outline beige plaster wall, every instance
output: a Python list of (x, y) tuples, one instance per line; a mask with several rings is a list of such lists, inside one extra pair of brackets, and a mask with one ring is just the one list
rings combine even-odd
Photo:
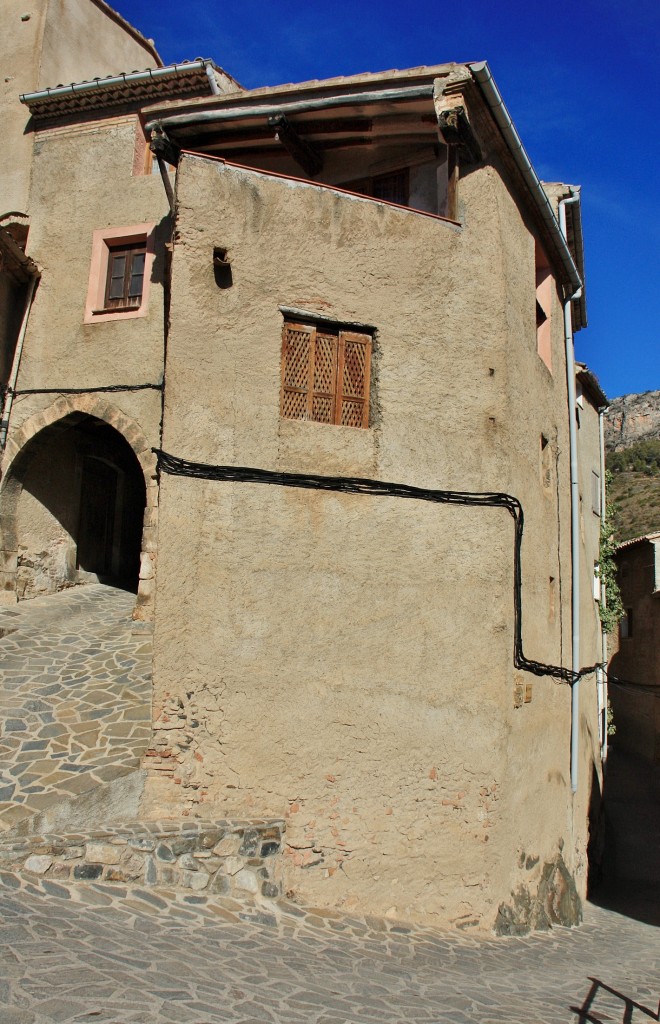
[[(238, 484), (209, 483), (165, 476), (162, 482), (155, 662), (155, 731), (147, 805), (154, 814), (177, 805), (188, 812), (287, 816), (287, 883), (307, 900), (490, 928), (501, 903), (523, 882), (533, 892), (542, 868), (562, 847), (570, 870), (583, 871), (584, 828), (573, 820), (569, 788), (570, 688), (513, 673), (512, 520), (508, 513)], [(528, 519), (523, 557), (526, 654), (569, 664), (570, 578), (568, 529), (558, 536), (558, 509), (569, 523), (566, 485), (542, 488), (538, 437), (546, 430), (566, 473), (565, 375), (552, 378), (536, 353), (534, 305), (534, 238), (494, 168), (483, 168), (460, 183), (465, 229), (379, 204), (186, 156), (178, 169), (178, 239), (175, 248), (163, 447), (194, 461), (326, 474), (359, 475), (445, 489), (511, 491), (522, 500)], [(372, 425), (365, 431), (279, 419), (281, 304), (376, 326)], [(226, 247), (232, 263), (233, 287), (217, 289), (211, 261), (213, 246)], [(513, 707), (519, 682), (533, 682), (533, 703)], [(553, 621), (549, 613), (548, 579), (563, 581)], [(554, 367), (562, 367), (560, 308), (557, 298)]]
[[(535, 278), (534, 235), (515, 210), (512, 198), (504, 188), (498, 191), (504, 276), (511, 288), (506, 311), (509, 335), (506, 370), (508, 407), (507, 447), (510, 454), (507, 489), (522, 499), (525, 515), (525, 537), (523, 543), (523, 639), (525, 655), (554, 665), (571, 666), (570, 480), (567, 389), (561, 288), (554, 282), (550, 320), (552, 373), (538, 354), (535, 321)], [(573, 873), (580, 895), (586, 895), (588, 811), (594, 766), (600, 776), (597, 696), (594, 676), (583, 682), (579, 724), (578, 792), (573, 795), (570, 789), (570, 719), (571, 693), (569, 685), (524, 674), (519, 682), (532, 685), (531, 702), (515, 710), (512, 715), (506, 788), (510, 798), (509, 815), (518, 849), (543, 863), (554, 844)], [(594, 616), (592, 591), (593, 561), (586, 577), (584, 549), (582, 554), (583, 666), (599, 660), (600, 629)], [(582, 456), (598, 465), (598, 437), (588, 430), (583, 439)], [(537, 866), (518, 882), (526, 887), (536, 883)], [(548, 440), (551, 455), (544, 464), (540, 441), (542, 433)], [(536, 829), (538, 837), (530, 849), (530, 839)], [(469, 218), (469, 203), (464, 208)]]
[[(171, 235), (167, 202), (160, 178), (132, 175), (137, 119), (131, 116), (88, 125), (39, 132), (36, 139), (32, 194), (31, 252), (42, 268), (42, 276), (28, 326), (17, 389), (86, 389), (122, 385), (159, 384), (163, 374), (165, 245)], [(158, 389), (72, 396), (61, 400), (61, 414), (57, 394), (18, 395), (14, 401), (4, 466), (6, 494), (10, 494), (11, 462), (39, 426), (48, 426), (56, 418), (81, 409), (109, 422), (127, 437), (143, 467), (147, 484), (142, 599), (153, 594), (157, 492), (151, 447), (159, 445), (162, 398)], [(87, 325), (83, 322), (90, 270), (93, 232), (98, 228), (156, 222), (156, 250), (147, 315), (139, 318)], [(14, 596), (12, 541), (5, 549), (3, 593)], [(9, 526), (2, 521), (7, 509), (0, 498), (0, 538), (12, 535), (15, 520), (12, 509)]]
[(90, 0), (39, 0), (27, 6), (20, 0), (3, 0), (3, 30), (0, 39), (0, 60), (3, 70), (0, 86), (0, 116), (2, 120), (4, 142), (0, 156), (0, 214), (14, 210), (29, 212), (29, 184), (33, 137), (26, 129), (30, 111), (18, 101), (21, 94), (119, 72), (158, 66), (151, 52)]
[[(43, 269), (38, 295), (30, 316), (19, 381), (19, 388), (78, 387), (159, 382), (163, 363), (163, 285), (165, 269), (164, 247), (170, 232), (167, 200), (159, 177), (132, 175), (132, 166), (137, 117), (127, 116), (85, 126), (51, 130), (37, 133), (32, 190), (33, 224), (30, 237), (31, 253)], [(152, 270), (149, 308), (146, 317), (91, 324), (83, 323), (90, 271), (93, 234), (95, 229), (125, 226), (148, 222), (156, 222), (156, 256)], [(17, 402), (12, 415), (14, 427), (53, 398), (36, 396)], [(155, 412), (159, 403), (156, 395), (138, 393), (121, 397), (130, 414), (144, 404)], [(153, 427), (153, 412), (151, 422), (141, 424), (147, 432)]]
[(121, 73), (160, 66), (151, 49), (134, 37), (91, 0), (48, 0), (37, 89)]
[(39, 56), (46, 14), (46, 0), (42, 0), (31, 8), (29, 20), (23, 21), (22, 17), (27, 11), (21, 0), (6, 0), (3, 4), (3, 29), (0, 39), (0, 55), (2, 59), (3, 73), (0, 79), (0, 112), (5, 140), (0, 157), (0, 214), (11, 211), (26, 211), (28, 203), (29, 178), (32, 148), (32, 137), (24, 132), (28, 119), (28, 111), (19, 101), (19, 95), (36, 87), (39, 73)]

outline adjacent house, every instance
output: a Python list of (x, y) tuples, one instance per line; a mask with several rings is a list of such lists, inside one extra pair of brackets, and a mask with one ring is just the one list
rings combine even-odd
[(210, 61), (200, 60), (24, 94), (33, 146), (25, 255), (42, 273), (19, 342), (5, 358), (10, 394), (0, 509), (4, 601), (14, 601), (99, 579), (133, 584), (138, 617), (155, 617), (153, 731), (142, 810), (145, 817), (285, 818), (281, 887), (310, 903), (513, 932), (555, 920), (574, 923), (586, 885), (587, 811), (601, 775), (596, 666), (603, 656), (594, 585), (600, 515), (599, 394), (590, 386), (576, 392), (572, 332), (586, 325), (579, 188), (539, 183), (486, 64), (449, 64), (247, 91)]
[(610, 637), (610, 653), (609, 672), (615, 677), (624, 681), (624, 687), (612, 686), (611, 695), (616, 731), (616, 745), (627, 752), (639, 755), (655, 764), (660, 761), (660, 623), (660, 531), (619, 544), (616, 554), (620, 592), (625, 613), (619, 624), (618, 633)]

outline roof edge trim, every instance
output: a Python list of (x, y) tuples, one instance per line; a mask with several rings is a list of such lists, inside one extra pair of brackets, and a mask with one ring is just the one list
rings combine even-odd
[(119, 85), (170, 77), (175, 78), (210, 67), (219, 70), (211, 59), (198, 59), (198, 60), (127, 73), (123, 73), (105, 78), (62, 86), (52, 87), (37, 92), (20, 94), (20, 101), (28, 106), (32, 104), (60, 98), (64, 96), (104, 89)]

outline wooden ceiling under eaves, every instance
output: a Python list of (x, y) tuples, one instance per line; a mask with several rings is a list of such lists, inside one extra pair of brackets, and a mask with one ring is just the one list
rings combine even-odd
[[(356, 101), (355, 105), (348, 107), (344, 105), (306, 112), (288, 112), (286, 103), (282, 103), (282, 111), (289, 125), (303, 144), (311, 147), (322, 160), (325, 153), (359, 148), (378, 147), (416, 148), (433, 146), (439, 142), (438, 125), (431, 96), (378, 103)], [(286, 148), (276, 127), (269, 123), (269, 119), (278, 112), (274, 103), (268, 114), (262, 109), (253, 113), (249, 106), (222, 113), (230, 116), (217, 121), (194, 120), (190, 123), (178, 123), (166, 115), (161, 118), (167, 134), (181, 149), (249, 165), (286, 156)], [(173, 110), (174, 118), (181, 112)]]

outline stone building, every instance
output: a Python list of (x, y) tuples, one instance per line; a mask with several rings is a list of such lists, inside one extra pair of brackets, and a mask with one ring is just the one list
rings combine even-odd
[(450, 64), (247, 91), (208, 60), (24, 95), (33, 143), (26, 254), (42, 272), (21, 343), (8, 359), (11, 405), (0, 495), (4, 599), (11, 601), (98, 579), (127, 581), (137, 588), (136, 616), (155, 618), (153, 724), (141, 814), (148, 817), (284, 818), (287, 827), (280, 886), (310, 903), (513, 932), (554, 919), (574, 922), (586, 884), (587, 809), (600, 775), (596, 674), (586, 675), (571, 699), (571, 671), (602, 659), (593, 592), (594, 522), (571, 535), (571, 511), (598, 461), (597, 401), (587, 401), (581, 439), (575, 430), (572, 332), (586, 325), (578, 188), (539, 183), (486, 64)]
[(654, 763), (660, 762), (660, 601), (660, 531), (619, 544), (616, 554), (620, 591), (625, 614), (616, 633), (610, 637), (610, 674), (637, 685), (612, 688), (611, 695), (616, 731), (616, 746), (630, 753), (637, 754)]

